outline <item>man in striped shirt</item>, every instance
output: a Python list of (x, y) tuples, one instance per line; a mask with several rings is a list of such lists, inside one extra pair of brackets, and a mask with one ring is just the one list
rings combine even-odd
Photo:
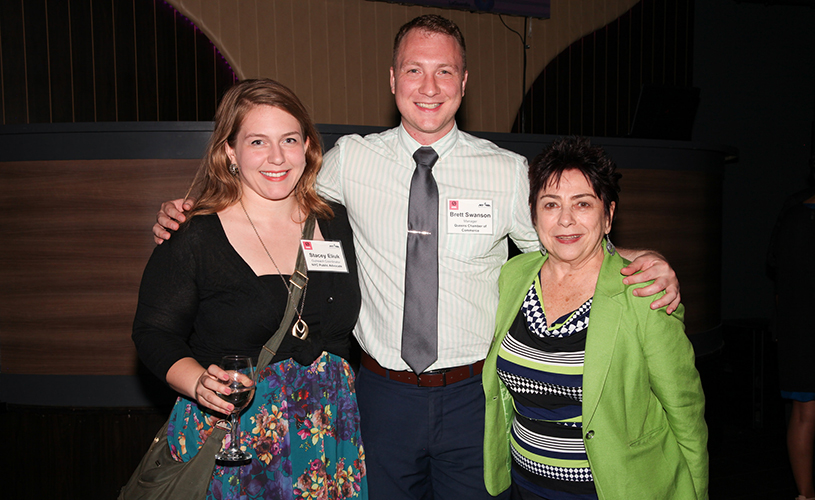
[[(492, 338), (498, 298), (497, 278), (507, 255), (507, 236), (523, 251), (537, 250), (539, 244), (529, 214), (526, 158), (458, 130), (455, 120), (467, 84), (466, 53), (463, 35), (454, 23), (437, 15), (424, 15), (405, 24), (396, 36), (389, 82), (402, 118), (399, 126), (378, 134), (344, 136), (325, 156), (317, 187), (322, 195), (346, 205), (353, 228), (363, 303), (355, 334), (364, 351), (356, 385), (367, 464), (371, 499), (491, 499), (483, 483), (484, 398), (479, 375)], [(421, 146), (431, 146), (439, 157), (431, 171), (439, 189), (437, 359), (422, 373), (414, 374), (401, 356), (408, 207), (411, 179), (416, 166), (412, 155)], [(638, 291), (642, 296), (668, 290), (652, 307), (667, 305), (672, 312), (679, 303), (678, 284), (670, 267), (657, 254), (620, 251), (626, 258), (639, 257), (629, 268), (631, 283), (657, 279), (654, 284)], [(153, 232), (160, 238), (170, 237), (162, 225), (174, 230), (181, 200), (165, 204)]]

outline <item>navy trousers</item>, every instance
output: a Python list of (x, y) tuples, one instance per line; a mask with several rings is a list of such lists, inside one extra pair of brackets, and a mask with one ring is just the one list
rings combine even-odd
[(480, 375), (445, 387), (431, 388), (421, 387), (390, 380), (361, 367), (356, 380), (356, 390), (361, 419), (361, 433), (365, 449), (369, 495), (371, 500), (491, 500), (509, 497), (509, 490), (501, 497), (492, 497), (486, 490), (483, 479), (483, 439), (485, 404)]

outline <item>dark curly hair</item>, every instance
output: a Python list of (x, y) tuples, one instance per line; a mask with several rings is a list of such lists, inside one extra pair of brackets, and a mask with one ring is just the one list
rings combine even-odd
[(409, 32), (415, 29), (425, 32), (447, 35), (453, 37), (457, 42), (459, 46), (462, 58), (462, 71), (466, 70), (466, 47), (464, 37), (459, 28), (453, 21), (438, 15), (429, 14), (417, 17), (402, 26), (395, 37), (393, 48), (392, 65), (395, 69), (397, 66), (397, 58), (399, 49), (404, 38)]
[(600, 146), (592, 146), (588, 138), (579, 136), (572, 136), (557, 139), (540, 153), (530, 165), (528, 174), (530, 187), (529, 200), (533, 224), (536, 222), (536, 216), (537, 200), (542, 189), (551, 183), (558, 185), (562, 176), (565, 171), (575, 169), (582, 173), (594, 190), (594, 194), (603, 201), (606, 216), (610, 216), (610, 207), (612, 202), (617, 206), (619, 199), (619, 179), (623, 176), (616, 172), (616, 164)]

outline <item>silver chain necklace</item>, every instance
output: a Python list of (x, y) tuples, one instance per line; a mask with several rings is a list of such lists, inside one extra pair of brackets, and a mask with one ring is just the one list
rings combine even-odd
[[(299, 311), (295, 305), (295, 313), (297, 311), (298, 319), (293, 326), (291, 332), (293, 336), (301, 340), (305, 340), (309, 332), (309, 328), (307, 324), (302, 318), (302, 310), (303, 312), (307, 288), (307, 283), (303, 287), (303, 292)], [(291, 285), (283, 278), (283, 274), (271, 255), (249, 215), (241, 199), (239, 202), (248, 220), (256, 235), (267, 255), (273, 264), (285, 286), (290, 297), (292, 293)]]

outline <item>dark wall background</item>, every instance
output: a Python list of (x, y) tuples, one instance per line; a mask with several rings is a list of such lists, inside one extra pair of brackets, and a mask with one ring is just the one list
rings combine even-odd
[(573, 134), (604, 137), (624, 137), (630, 132), (641, 87), (645, 84), (684, 87), (692, 86), (694, 0), (642, 0), (616, 20), (576, 41), (548, 64), (528, 90), (521, 111), (515, 121), (512, 132), (566, 135)]
[[(727, 320), (770, 316), (771, 286), (764, 274), (764, 254), (776, 213), (786, 195), (804, 184), (811, 147), (815, 81), (815, 9), (808, 6), (778, 5), (778, 1), (687, 0), (694, 11), (692, 39), (692, 84), (703, 89), (693, 141), (734, 146), (739, 149), (739, 161), (725, 167), (723, 190), (707, 196), (723, 198), (722, 316)], [(130, 50), (145, 39), (140, 20), (158, 19), (165, 6), (161, 0), (1, 0), (0, 5), (0, 70), (3, 124), (42, 123), (66, 121), (210, 120), (218, 91), (192, 101), (177, 79), (168, 94), (180, 97), (175, 105), (155, 100), (166, 90), (149, 91), (146, 98), (135, 97), (160, 81), (122, 67), (140, 61), (139, 69), (148, 67)], [(76, 408), (76, 397), (60, 407), (0, 404), (0, 427), (16, 430), (8, 440), (9, 449), (49, 450), (58, 466), (50, 478), (53, 488), (30, 489), (43, 474), (21, 457), (7, 453), (0, 458), (0, 468), (16, 479), (8, 483), (5, 496), (34, 498), (59, 495), (65, 498), (114, 498), (167, 413), (166, 408)], [(707, 361), (723, 368), (708, 377), (720, 385), (708, 387), (712, 443), (711, 498), (726, 498), (719, 492), (739, 490), (740, 499), (765, 477), (747, 468), (747, 464), (786, 464), (784, 454), (751, 454), (756, 440), (736, 430), (731, 443), (723, 429), (752, 416), (754, 426), (761, 424), (764, 384), (775, 394), (775, 384), (758, 372), (755, 345), (764, 345), (761, 329), (752, 329), (753, 345), (745, 341), (750, 331), (737, 324), (738, 335), (726, 345), (742, 349)], [(115, 58), (97, 64), (95, 52), (67, 42), (64, 21), (68, 15), (72, 33), (89, 24), (91, 8), (109, 9), (93, 19), (109, 19), (106, 30), (134, 38), (134, 45), (112, 48), (109, 41), (94, 45)], [(146, 208), (145, 222), (126, 226), (151, 246), (140, 227), (148, 227), (157, 201), (135, 196)], [(62, 382), (82, 389), (90, 377), (109, 383), (112, 379), (89, 375), (76, 378), (60, 375)], [(170, 14), (173, 33), (182, 33), (186, 21)], [(101, 226), (80, 216), (87, 229), (76, 233), (78, 239)], [(135, 171), (144, 162), (128, 164), (116, 159), (116, 168)], [(46, 181), (41, 171), (11, 171), (15, 176), (31, 175)], [(732, 479), (722, 472), (722, 462), (742, 474)], [(190, 27), (194, 39), (187, 47), (199, 48), (201, 33)], [(773, 472), (773, 478), (791, 484), (788, 472)], [(74, 207), (78, 210), (100, 211), (99, 203)], [(171, 198), (156, 187), (149, 190), (159, 200)], [(218, 64), (218, 55), (206, 48), (206, 60)], [(212, 81), (218, 69), (192, 80)], [(650, 5), (669, 4), (676, 0), (646, 0)], [(593, 133), (581, 128), (550, 133)], [(121, 393), (122, 383), (115, 379), (108, 385)], [(29, 66), (28, 62), (49, 60), (49, 66)], [(122, 179), (112, 167), (109, 184)], [(162, 186), (177, 194), (181, 189), (162, 181)], [(158, 46), (147, 42), (146, 50), (158, 55)], [(106, 223), (115, 224), (120, 221), (100, 212)], [(190, 53), (174, 47), (179, 61)], [(609, 127), (605, 133), (596, 128), (596, 135), (618, 135)], [(75, 165), (85, 169), (94, 166), (80, 159)], [(14, 155), (14, 148), (5, 148), (6, 161)], [(40, 8), (42, 16), (22, 17)], [(5, 380), (12, 384), (17, 376), (5, 374)], [(774, 443), (783, 443), (783, 437), (772, 435)], [(648, 186), (666, 186), (664, 182), (648, 182)], [(69, 80), (59, 69), (71, 69)], [(25, 33), (25, 44), (14, 38)], [(54, 146), (44, 141), (42, 147), (46, 150)], [(10, 394), (0, 389), (0, 400)], [(795, 495), (785, 490), (782, 498)], [(43, 351), (34, 350), (31, 359)]]
[(206, 36), (186, 18), (162, 0), (1, 0), (0, 8), (0, 124), (139, 121), (207, 121), (212, 119), (221, 95), (236, 80), (232, 69)]
[[(739, 161), (725, 167), (723, 191), (723, 212), (722, 315), (723, 319), (771, 317), (772, 284), (765, 274), (764, 256), (775, 219), (785, 196), (805, 187), (812, 142), (815, 84), (815, 2), (784, 2), (740, 3), (733, 0), (702, 0), (696, 2), (694, 61), (694, 85), (701, 88), (701, 100), (693, 136), (695, 141), (735, 146), (739, 151)], [(782, 3), (810, 5), (778, 5)]]

